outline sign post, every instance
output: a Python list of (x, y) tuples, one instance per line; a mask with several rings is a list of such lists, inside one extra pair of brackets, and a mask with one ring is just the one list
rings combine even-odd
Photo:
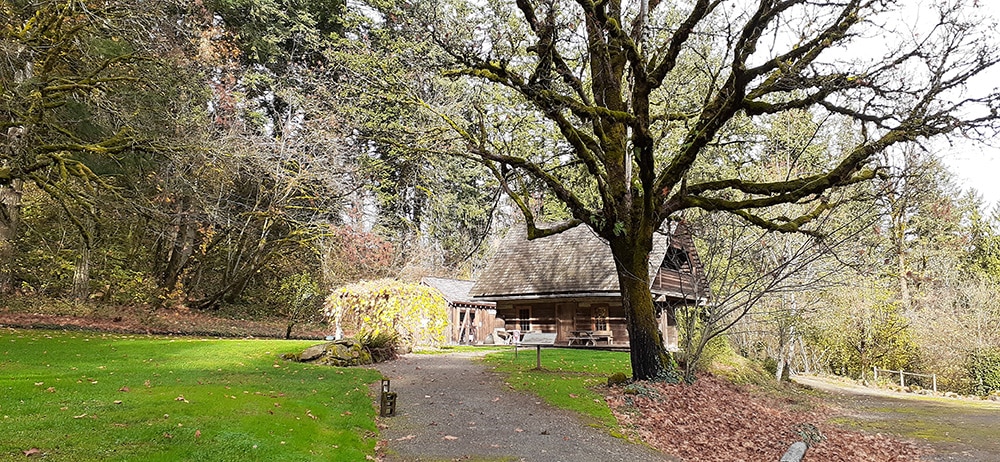
[(521, 340), (520, 345), (532, 346), (536, 346), (536, 369), (541, 369), (540, 356), (540, 351), (542, 346), (553, 346), (556, 340), (557, 334), (555, 333), (526, 333)]

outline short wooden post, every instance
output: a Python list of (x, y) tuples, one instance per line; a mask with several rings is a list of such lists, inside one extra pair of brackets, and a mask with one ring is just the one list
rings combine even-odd
[(389, 391), (390, 387), (390, 381), (386, 379), (381, 380), (382, 389), (380, 403), (380, 416), (385, 417), (390, 417), (395, 416), (396, 409), (397, 393)]
[(905, 387), (904, 377), (904, 373), (902, 369), (899, 371), (900, 375), (900, 387)]
[(932, 374), (932, 378), (933, 390), (936, 394), (937, 391), (936, 378), (936, 374)]
[(873, 367), (873, 372), (874, 380), (877, 384), (878, 380), (878, 369), (877, 367)]
[(540, 358), (540, 353), (541, 345), (536, 345), (536, 369), (541, 369)]

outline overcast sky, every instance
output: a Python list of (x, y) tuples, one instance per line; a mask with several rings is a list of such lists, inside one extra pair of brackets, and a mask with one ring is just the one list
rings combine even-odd
[[(963, 189), (974, 188), (981, 194), (989, 205), (994, 206), (1000, 203), (1000, 138), (996, 143), (998, 147), (993, 147), (970, 143), (957, 143), (952, 146), (942, 143), (936, 146), (945, 162), (956, 176), (959, 184)], [(978, 0), (978, 8), (1000, 21), (1000, 0)], [(1000, 84), (1000, 69), (994, 69), (991, 73), (991, 78), (985, 79), (983, 91), (988, 91)], [(996, 40), (1000, 40), (999, 34)]]

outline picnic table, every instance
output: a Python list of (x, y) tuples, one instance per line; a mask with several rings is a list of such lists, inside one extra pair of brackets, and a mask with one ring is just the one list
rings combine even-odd
[(596, 346), (598, 341), (606, 341), (608, 345), (611, 345), (613, 338), (611, 331), (578, 330), (576, 331), (570, 331), (571, 335), (568, 340), (568, 345), (571, 346), (575, 343), (586, 346)]

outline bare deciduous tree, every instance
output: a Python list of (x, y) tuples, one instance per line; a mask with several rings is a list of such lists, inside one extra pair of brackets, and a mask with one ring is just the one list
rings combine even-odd
[[(956, 132), (982, 135), (996, 128), (998, 94), (965, 94), (968, 83), (999, 60), (991, 32), (968, 14), (970, 8), (957, 1), (936, 7), (933, 21), (905, 25), (898, 11), (909, 2), (877, 0), (775, 0), (721, 1), (520, 0), (482, 3), (445, 0), (406, 5), (404, 20), (412, 19), (414, 37), (430, 37), (441, 52), (426, 55), (439, 61), (446, 76), (474, 80), (477, 90), (464, 107), (449, 111), (452, 97), (420, 80), (411, 91), (427, 108), (439, 114), (453, 135), (451, 153), (476, 159), (492, 171), (525, 218), (530, 239), (585, 224), (609, 242), (615, 258), (630, 337), (634, 378), (651, 379), (671, 375), (670, 361), (658, 330), (646, 271), (653, 235), (665, 220), (689, 208), (730, 214), (765, 229), (786, 232), (814, 230), (808, 225), (833, 206), (826, 191), (874, 178), (870, 162), (888, 147)], [(739, 128), (745, 121), (765, 120), (790, 111), (810, 111), (821, 119), (847, 120), (860, 135), (840, 151), (836, 161), (795, 170), (775, 181), (755, 181), (738, 171), (713, 169), (719, 146), (743, 141)], [(565, 206), (572, 218), (555, 227), (542, 227), (528, 201), (527, 187), (542, 187)], [(807, 204), (797, 216), (783, 216), (774, 205)], [(758, 163), (763, 152), (750, 150), (743, 161)], [(538, 147), (515, 153), (511, 145)], [(555, 142), (539, 142), (551, 134)]]

